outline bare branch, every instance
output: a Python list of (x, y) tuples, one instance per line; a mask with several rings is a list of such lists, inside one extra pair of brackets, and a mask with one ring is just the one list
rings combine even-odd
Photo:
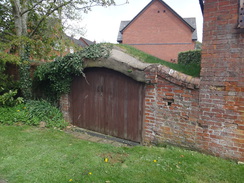
[(2, 32), (2, 34), (6, 34), (11, 36), (15, 36), (15, 34), (8, 32)]
[[(104, 6), (104, 3), (102, 2), (98, 3), (100, 2), (90, 2), (90, 5), (84, 6), (80, 8), (76, 7), (73, 7), (77, 10), (80, 10), (89, 9), (93, 7), (100, 6)], [(125, 1), (127, 2), (119, 4), (111, 3), (115, 5), (113, 6), (122, 6), (129, 3), (129, 1), (127, 0)], [(95, 3), (97, 4), (94, 4)]]
[(9, 11), (11, 11), (11, 8), (3, 4), (0, 5)]
[(21, 12), (21, 16), (26, 13), (36, 8), (36, 6), (37, 6), (43, 2), (45, 0), (40, 0), (40, 1), (35, 4), (35, 5), (28, 9), (23, 12)]
[(11, 40), (7, 39), (6, 39), (1, 36), (0, 40), (3, 42), (7, 43)]
[[(52, 9), (53, 7), (51, 6), (47, 12), (41, 19), (38, 23), (34, 30), (32, 32), (29, 36), (30, 37), (32, 37), (36, 32), (41, 24), (46, 18), (47, 17), (59, 9), (65, 6), (66, 6), (72, 2), (72, 0), (69, 1), (64, 3), (58, 6), (53, 9)], [(53, 1), (56, 2), (56, 0)]]

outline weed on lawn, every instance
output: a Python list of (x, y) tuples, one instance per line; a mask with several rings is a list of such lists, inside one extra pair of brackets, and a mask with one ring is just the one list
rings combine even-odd
[(174, 147), (146, 147), (142, 146), (130, 147), (115, 147), (109, 144), (105, 144), (95, 143), (78, 139), (69, 134), (59, 130), (41, 128), (26, 126), (10, 126), (0, 125), (0, 179), (6, 180), (9, 183), (32, 183), (36, 182), (41, 183), (64, 183), (68, 182), (85, 183), (158, 183), (171, 182), (190, 183), (206, 183), (210, 182), (217, 183), (241, 183), (244, 179), (244, 165), (238, 165), (234, 162)]

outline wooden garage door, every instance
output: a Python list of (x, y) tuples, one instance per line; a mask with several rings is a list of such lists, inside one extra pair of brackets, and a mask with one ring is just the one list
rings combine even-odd
[(98, 68), (85, 69), (86, 79), (81, 76), (74, 79), (71, 90), (72, 102), (73, 124), (79, 127), (109, 135), (137, 142), (141, 142), (142, 131), (143, 109), (144, 89), (144, 85), (118, 72), (108, 69)]

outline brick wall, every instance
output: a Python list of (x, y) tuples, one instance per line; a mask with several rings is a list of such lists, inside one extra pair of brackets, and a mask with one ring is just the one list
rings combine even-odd
[(60, 110), (62, 111), (64, 118), (67, 122), (72, 123), (72, 120), (71, 107), (70, 94), (65, 94), (61, 96), (59, 104), (60, 104)]
[(194, 148), (196, 147), (197, 133), (199, 126), (198, 127), (199, 109), (199, 91), (198, 89), (200, 81), (199, 78), (194, 78), (172, 70), (168, 68), (161, 65), (155, 66), (155, 65), (148, 68), (146, 72), (147, 78), (152, 83), (146, 86), (145, 97), (145, 107), (144, 136), (144, 143), (168, 143), (177, 145), (182, 146)]
[(203, 128), (199, 132), (198, 147), (204, 149), (213, 154), (222, 157), (239, 159), (244, 161), (244, 73), (244, 30), (237, 29), (238, 21), (238, 0), (206, 0), (205, 3), (204, 28), (203, 38), (202, 61), (201, 81), (200, 92), (200, 118), (199, 123)]
[(189, 27), (186, 26), (183, 22), (164, 6), (158, 1), (156, 1), (150, 6), (127, 27), (123, 32), (123, 44), (131, 44), (137, 48), (145, 52), (153, 55), (162, 59), (169, 61), (177, 60), (179, 52), (186, 51), (194, 49), (195, 44), (192, 40), (192, 33)]

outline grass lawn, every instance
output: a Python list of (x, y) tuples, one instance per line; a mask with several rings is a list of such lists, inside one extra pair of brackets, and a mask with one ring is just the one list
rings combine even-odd
[[(159, 147), (145, 147), (141, 146), (131, 147), (117, 147), (107, 144), (94, 143), (78, 139), (62, 131), (51, 129), (44, 129), (28, 126), (12, 126), (0, 125), (0, 180), (3, 179), (10, 183), (64, 183), (68, 182), (93, 183), (162, 183), (166, 182), (173, 183), (177, 182), (182, 183), (231, 183), (240, 183), (244, 181), (244, 165), (238, 165), (234, 162), (228, 161), (218, 158), (170, 146), (165, 148)], [(107, 158), (108, 162), (104, 162), (105, 158)]]
[(137, 58), (143, 62), (150, 63), (156, 63), (161, 64), (178, 71), (191, 76), (195, 77), (199, 77), (201, 68), (199, 64), (193, 64), (185, 65), (173, 63), (168, 62), (160, 59), (144, 52), (137, 49), (129, 45), (123, 44), (117, 44), (115, 45), (121, 48), (127, 53)]

